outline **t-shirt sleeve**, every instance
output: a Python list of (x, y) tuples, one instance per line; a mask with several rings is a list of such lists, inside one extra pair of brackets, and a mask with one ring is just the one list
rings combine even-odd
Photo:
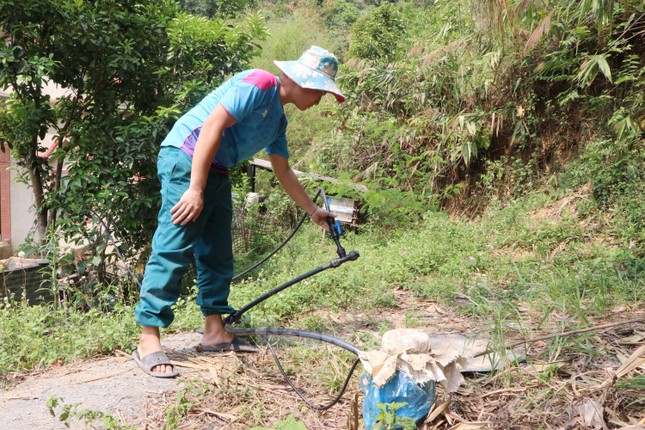
[(263, 95), (261, 90), (256, 86), (243, 83), (239, 83), (231, 88), (221, 97), (220, 102), (227, 111), (234, 117), (237, 122), (241, 121), (263, 102), (262, 97)]
[(287, 125), (288, 121), (286, 115), (283, 114), (280, 120), (280, 130), (276, 139), (264, 149), (269, 154), (273, 154), (281, 156), (285, 158), (289, 158), (289, 154), (287, 141), (286, 136)]

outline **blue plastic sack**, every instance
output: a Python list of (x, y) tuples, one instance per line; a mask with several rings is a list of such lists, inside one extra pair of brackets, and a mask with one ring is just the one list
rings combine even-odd
[(386, 404), (391, 403), (408, 403), (396, 411), (396, 416), (400, 418), (406, 417), (412, 419), (417, 423), (426, 416), (435, 400), (436, 394), (434, 381), (430, 381), (422, 385), (420, 385), (411, 380), (404, 372), (396, 371), (395, 376), (382, 387), (377, 387), (373, 382), (371, 377), (365, 373), (360, 377), (360, 386), (364, 396), (362, 411), (364, 423), (367, 430), (371, 430), (375, 423), (380, 410), (376, 404), (380, 403)]

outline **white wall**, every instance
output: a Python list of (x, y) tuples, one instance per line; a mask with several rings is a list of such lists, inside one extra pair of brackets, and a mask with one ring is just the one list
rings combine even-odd
[[(19, 246), (23, 244), (34, 224), (35, 219), (33, 206), (34, 204), (33, 192), (26, 184), (17, 182), (16, 179), (18, 175), (17, 172), (11, 171), (11, 187), (10, 191), (11, 201), (11, 243), (12, 253), (16, 252)], [(16, 165), (14, 160), (11, 160), (11, 167), (15, 169)]]

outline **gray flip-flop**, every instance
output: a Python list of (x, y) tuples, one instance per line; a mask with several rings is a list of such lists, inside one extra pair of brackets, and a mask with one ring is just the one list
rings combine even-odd
[(202, 345), (200, 342), (195, 348), (197, 352), (226, 352), (230, 351), (239, 352), (258, 352), (259, 349), (240, 337), (235, 336), (230, 343), (225, 343), (212, 346)]
[[(179, 373), (163, 351), (159, 351), (151, 353), (140, 358), (138, 351), (134, 350), (132, 354), (133, 359), (144, 372), (152, 377), (161, 378), (171, 378), (176, 377)], [(172, 368), (172, 372), (168, 373), (154, 372), (151, 370), (158, 365), (170, 365)]]

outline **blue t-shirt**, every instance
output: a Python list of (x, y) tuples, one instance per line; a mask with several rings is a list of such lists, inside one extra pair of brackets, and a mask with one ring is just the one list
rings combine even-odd
[(279, 95), (279, 79), (269, 72), (257, 69), (242, 72), (232, 77), (206, 97), (188, 112), (178, 119), (160, 146), (176, 146), (192, 158), (197, 140), (204, 121), (214, 110), (219, 103), (237, 120), (234, 125), (224, 130), (219, 147), (212, 164), (227, 168), (233, 167), (239, 162), (250, 158), (264, 148), (267, 153), (289, 158), (286, 136), (287, 120)]

